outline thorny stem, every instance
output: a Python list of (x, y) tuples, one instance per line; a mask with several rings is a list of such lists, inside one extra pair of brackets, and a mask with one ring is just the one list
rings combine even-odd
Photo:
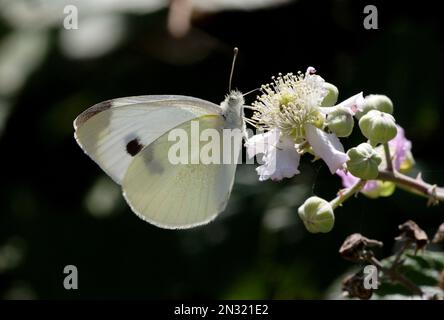
[(339, 206), (345, 201), (353, 195), (360, 191), (367, 181), (360, 179), (354, 185), (349, 188), (341, 190), (339, 192), (337, 197), (330, 201), (330, 205), (332, 206), (333, 210), (337, 208)]
[(424, 181), (419, 177), (415, 179), (403, 174), (396, 171), (391, 172), (386, 170), (381, 170), (377, 178), (378, 180), (394, 182), (397, 185), (408, 191), (428, 198), (430, 204), (436, 204), (440, 201), (444, 201), (444, 188), (429, 184)]
[[(381, 145), (383, 145), (386, 162), (386, 170), (380, 170), (376, 180), (387, 181), (394, 182), (399, 187), (409, 192), (428, 198), (428, 205), (437, 205), (440, 201), (444, 202), (444, 187), (440, 187), (428, 183), (423, 180), (419, 174), (416, 179), (401, 173), (394, 168), (389, 146), (387, 142)], [(361, 179), (354, 185), (346, 190), (341, 190), (336, 198), (330, 201), (330, 203), (333, 209), (337, 208), (353, 194), (359, 192), (366, 183)]]
[[(444, 202), (444, 187), (438, 187), (423, 181), (419, 175), (416, 179), (398, 172), (392, 166), (392, 171), (388, 170), (380, 170), (376, 180), (387, 181), (394, 182), (399, 187), (409, 192), (428, 198), (428, 205), (436, 205), (440, 201)], [(340, 190), (337, 197), (330, 201), (330, 204), (334, 210), (353, 195), (360, 191), (364, 186), (367, 181), (360, 179), (354, 185), (349, 188)]]
[(394, 171), (393, 166), (393, 162), (391, 156), (389, 147), (388, 143), (385, 143), (383, 144), (385, 156), (386, 159), (387, 171), (392, 172)]

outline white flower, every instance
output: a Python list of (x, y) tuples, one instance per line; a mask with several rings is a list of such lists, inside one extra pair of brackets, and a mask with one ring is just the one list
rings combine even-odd
[[(262, 94), (252, 106), (254, 112), (252, 118), (246, 120), (262, 131), (268, 131), (267, 133), (254, 136), (246, 143), (248, 152), (251, 157), (257, 154), (263, 154), (264, 164), (257, 168), (261, 180), (271, 179), (279, 180), (285, 177), (290, 177), (300, 172), (298, 168), (300, 156), (294, 145), (303, 146), (302, 154), (311, 147), (316, 157), (323, 159), (333, 175), (349, 159), (341, 143), (335, 134), (325, 132), (326, 124), (325, 124), (328, 113), (338, 108), (348, 110), (352, 116), (363, 107), (364, 100), (362, 92), (357, 94), (342, 102), (332, 107), (321, 107), (322, 103), (328, 92), (324, 79), (315, 74), (316, 70), (310, 66), (304, 75), (300, 72), (295, 75), (291, 73), (273, 79), (273, 83), (262, 86)], [(267, 138), (270, 143), (264, 142)]]
[(262, 181), (269, 179), (276, 181), (292, 177), (300, 172), (298, 169), (300, 156), (295, 147), (294, 141), (286, 136), (282, 136), (278, 129), (274, 129), (265, 133), (256, 135), (250, 138), (245, 144), (248, 155), (251, 159), (254, 155), (263, 154), (262, 160), (264, 164), (255, 169), (259, 175), (259, 180)]
[(333, 175), (349, 158), (345, 152), (343, 147), (338, 137), (334, 134), (329, 134), (313, 126), (313, 125), (308, 124), (305, 126), (306, 138), (310, 144), (314, 152), (317, 157), (322, 158), (329, 168), (330, 171)]

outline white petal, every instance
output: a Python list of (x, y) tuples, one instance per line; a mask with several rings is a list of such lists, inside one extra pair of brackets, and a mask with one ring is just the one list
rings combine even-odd
[(320, 108), (322, 113), (327, 114), (338, 108), (344, 108), (350, 111), (353, 116), (358, 110), (362, 110), (363, 104), (364, 104), (364, 100), (363, 93), (361, 92), (357, 94), (332, 107), (322, 107)]
[(260, 166), (256, 169), (259, 175), (259, 180), (262, 181), (269, 179), (276, 180), (281, 180), (284, 178), (290, 178), (301, 172), (298, 169), (300, 157), (299, 153), (296, 150), (294, 142), (291, 138), (284, 136), (280, 136), (280, 132), (277, 130), (272, 130), (254, 140), (253, 141), (252, 145), (255, 144), (257, 148), (250, 147), (252, 153), (255, 152), (259, 153), (258, 150), (262, 148), (264, 155), (263, 159), (264, 164)]
[(281, 136), (280, 140), (275, 152), (276, 160), (276, 171), (271, 177), (272, 180), (281, 180), (284, 178), (290, 178), (301, 172), (298, 169), (300, 159), (300, 155), (296, 150), (295, 145), (292, 139), (285, 136)]
[(358, 110), (362, 110), (362, 109), (364, 102), (363, 92), (361, 92), (345, 100), (337, 105), (335, 106), (339, 107), (343, 107), (351, 110), (353, 114)]
[(251, 158), (258, 154), (265, 154), (270, 147), (270, 146), (274, 146), (277, 144), (280, 134), (278, 130), (274, 129), (265, 133), (255, 135), (249, 138), (244, 144), (247, 150), (248, 157)]
[(305, 127), (306, 137), (312, 148), (316, 156), (323, 159), (329, 168), (330, 171), (333, 175), (337, 169), (341, 168), (344, 163), (350, 159), (344, 152), (344, 148), (338, 138), (335, 134), (329, 134), (319, 129), (312, 125), (307, 124)]

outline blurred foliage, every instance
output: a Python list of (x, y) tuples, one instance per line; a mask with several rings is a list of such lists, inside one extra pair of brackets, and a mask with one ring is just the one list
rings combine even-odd
[[(440, 273), (444, 270), (444, 253), (425, 251), (415, 255), (414, 252), (406, 253), (404, 262), (399, 269), (399, 272), (404, 275), (423, 290), (425, 292), (432, 295), (434, 293), (438, 291), (442, 297), (442, 292), (439, 286)], [(411, 296), (411, 293), (406, 291), (404, 288), (392, 283), (383, 282), (377, 291), (377, 296), (385, 299), (392, 298), (407, 298)], [(395, 258), (395, 257), (390, 257), (381, 261), (385, 267), (389, 267)]]
[[(416, 254), (412, 249), (403, 254), (402, 263), (397, 269), (397, 273), (402, 275), (422, 290), (422, 291), (428, 299), (435, 297), (443, 297), (443, 290), (440, 288), (441, 274), (444, 270), (444, 253), (440, 252), (435, 252), (427, 250), (422, 250)], [(418, 295), (413, 294), (403, 286), (390, 280), (380, 272), (378, 288), (374, 292), (370, 299), (397, 300), (402, 300), (421, 299)], [(349, 268), (348, 271), (336, 279), (328, 290), (325, 298), (330, 299), (348, 299), (342, 290), (342, 283), (346, 276), (352, 275), (362, 271), (364, 265)], [(393, 262), (396, 258), (396, 254), (381, 260), (381, 264), (386, 268), (392, 267)]]
[[(0, 54), (0, 139), (2, 174), (0, 201), (0, 298), (20, 298), (254, 298), (297, 299), (323, 298), (331, 282), (349, 267), (337, 253), (343, 239), (350, 233), (359, 232), (384, 241), (385, 256), (392, 252), (392, 235), (400, 222), (412, 218), (427, 231), (434, 231), (443, 219), (443, 207), (426, 208), (424, 199), (397, 190), (391, 198), (372, 200), (360, 196), (336, 210), (336, 227), (326, 235), (309, 235), (297, 217), (297, 207), (311, 194), (331, 199), (340, 185), (339, 177), (331, 176), (322, 163), (302, 162), (300, 175), (288, 181), (258, 183), (253, 165), (240, 166), (229, 207), (218, 219), (207, 226), (187, 231), (161, 230), (138, 219), (125, 204), (108, 177), (83, 153), (74, 141), (72, 121), (81, 112), (97, 102), (117, 97), (147, 94), (185, 94), (220, 103), (227, 90), (233, 45), (241, 48), (234, 79), (235, 86), (245, 92), (267, 82), (277, 72), (295, 72), (311, 65), (328, 81), (338, 86), (341, 99), (358, 92), (386, 94), (394, 101), (396, 118), (413, 144), (413, 153), (424, 178), (438, 184), (444, 185), (444, 172), (439, 152), (443, 148), (442, 41), (442, 18), (438, 1), (423, 1), (414, 5), (403, 2), (375, 2), (379, 10), (379, 30), (365, 30), (362, 25), (364, 2), (348, 0), (317, 1), (299, 0), (279, 7), (250, 11), (228, 11), (198, 12), (189, 33), (182, 39), (171, 38), (166, 29), (167, 9), (91, 12), (117, 18), (91, 40), (77, 46), (101, 47), (101, 34), (117, 42), (92, 55), (69, 55), (63, 39), (69, 31), (62, 29), (61, 22), (37, 26), (10, 22), (18, 18), (9, 12), (12, 1), (0, 1)], [(68, 291), (63, 288), (63, 267), (69, 264), (77, 265), (79, 272), (79, 291)], [(357, 143), (362, 137), (357, 136), (345, 142), (347, 147)], [(27, 4), (39, 6), (39, 1), (29, 0)], [(42, 23), (53, 18), (39, 18)]]

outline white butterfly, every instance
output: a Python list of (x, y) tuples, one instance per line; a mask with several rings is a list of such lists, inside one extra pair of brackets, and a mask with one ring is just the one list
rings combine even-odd
[[(199, 129), (213, 128), (220, 131), (226, 128), (244, 130), (244, 97), (239, 91), (230, 91), (220, 106), (204, 100), (187, 96), (169, 95), (149, 95), (115, 99), (96, 104), (79, 115), (74, 121), (75, 139), (80, 146), (114, 181), (122, 186), (123, 195), (132, 210), (142, 219), (159, 227), (171, 229), (182, 229), (194, 227), (210, 222), (226, 207), (234, 181), (236, 162), (229, 164), (172, 164), (168, 159), (168, 151), (174, 142), (168, 140), (168, 133), (175, 128), (181, 128), (189, 133), (191, 121), (199, 121)], [(240, 151), (242, 141), (233, 147)]]

